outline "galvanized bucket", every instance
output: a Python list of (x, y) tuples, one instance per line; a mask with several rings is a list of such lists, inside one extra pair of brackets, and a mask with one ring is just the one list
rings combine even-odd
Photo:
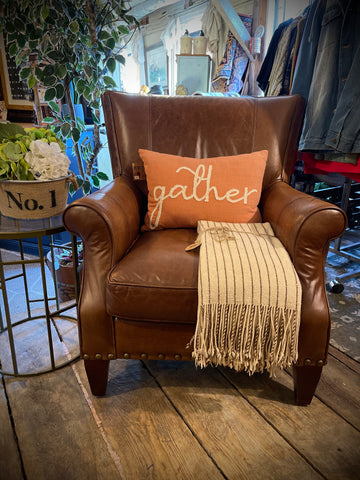
[(39, 181), (0, 180), (0, 211), (2, 215), (13, 218), (20, 219), (38, 219), (51, 217), (61, 214), (67, 205), (68, 189), (71, 176), (68, 176), (53, 180)]

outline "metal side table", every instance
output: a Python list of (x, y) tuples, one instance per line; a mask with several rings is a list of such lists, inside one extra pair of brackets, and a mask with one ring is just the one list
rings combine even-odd
[[(53, 235), (65, 231), (61, 216), (35, 220), (19, 220), (6, 217), (0, 215), (0, 240), (17, 240), (19, 247), (19, 260), (5, 260), (0, 249), (0, 286), (3, 302), (2, 308), (4, 315), (0, 314), (0, 374), (15, 376), (25, 376), (36, 375), (52, 371), (67, 365), (79, 357), (79, 350), (77, 338), (77, 319), (70, 315), (70, 309), (77, 309), (77, 303), (79, 288), (78, 272), (76, 266), (78, 262), (78, 253), (76, 237), (72, 236), (71, 245), (71, 251), (73, 256), (75, 293), (75, 300), (64, 304), (60, 305), (56, 275), (52, 276), (53, 287), (50, 283), (52, 279), (46, 278), (46, 272), (44, 246), (44, 237), (49, 237), (50, 243), (50, 255), (55, 266), (55, 259), (54, 249), (60, 247), (54, 243)], [(16, 318), (11, 313), (11, 299), (9, 295), (8, 281), (23, 277), (23, 294), (25, 298), (26, 307), (25, 318)], [(40, 265), (40, 272), (37, 279), (41, 284), (42, 298), (30, 299), (31, 286), (27, 269), (34, 265)], [(23, 246), (23, 239), (35, 238), (37, 243), (38, 256), (25, 256)], [(43, 308), (32, 308), (34, 301), (43, 303)], [(7, 276), (7, 271), (9, 266), (15, 267), (16, 272)], [(49, 290), (56, 292), (49, 297)], [(21, 367), (22, 362), (25, 366)]]

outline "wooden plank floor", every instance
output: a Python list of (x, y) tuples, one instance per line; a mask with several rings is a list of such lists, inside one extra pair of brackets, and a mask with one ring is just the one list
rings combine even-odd
[(191, 362), (149, 362), (117, 360), (111, 363), (107, 397), (95, 398), (90, 394), (81, 360), (49, 374), (24, 378), (3, 377), (0, 392), (0, 479), (53, 480), (116, 480), (164, 479), (168, 480), (265, 479), (331, 479), (342, 480), (360, 478), (360, 364), (331, 347), (328, 364), (325, 368), (316, 396), (309, 407), (298, 407), (293, 404), (292, 379), (290, 373), (282, 372), (272, 381), (265, 375), (248, 376), (223, 369), (196, 370)]

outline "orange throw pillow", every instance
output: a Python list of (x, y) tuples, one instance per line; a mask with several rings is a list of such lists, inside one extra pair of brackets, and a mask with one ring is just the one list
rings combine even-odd
[(268, 154), (267, 150), (251, 153), (231, 156), (200, 159), (160, 153), (147, 150), (140, 149), (139, 154), (144, 164), (148, 189), (148, 211), (145, 218), (145, 230), (151, 230), (169, 228), (196, 228), (198, 220), (206, 220), (239, 223), (262, 221), (258, 206), (261, 194), (263, 177)]

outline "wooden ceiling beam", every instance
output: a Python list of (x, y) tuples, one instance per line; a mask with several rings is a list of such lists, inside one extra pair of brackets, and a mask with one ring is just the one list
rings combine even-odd
[(159, 9), (166, 7), (178, 2), (180, 0), (146, 0), (136, 2), (131, 9), (129, 13), (139, 20)]

